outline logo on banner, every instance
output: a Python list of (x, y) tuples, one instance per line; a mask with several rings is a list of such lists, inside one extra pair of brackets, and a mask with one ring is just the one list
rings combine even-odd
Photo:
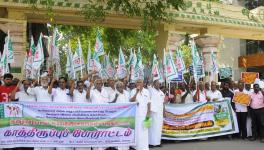
[(22, 117), (22, 105), (18, 104), (5, 104), (4, 107), (4, 114), (5, 118), (20, 117)]

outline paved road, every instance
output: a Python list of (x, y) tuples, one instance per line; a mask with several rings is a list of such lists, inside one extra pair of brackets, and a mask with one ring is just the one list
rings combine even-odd
[(200, 141), (187, 141), (178, 143), (168, 142), (164, 143), (162, 147), (163, 148), (153, 148), (150, 150), (264, 150), (264, 143), (260, 143), (260, 141), (256, 141), (250, 142), (252, 141), (237, 140), (239, 139), (233, 140), (227, 140), (221, 139), (219, 140)]

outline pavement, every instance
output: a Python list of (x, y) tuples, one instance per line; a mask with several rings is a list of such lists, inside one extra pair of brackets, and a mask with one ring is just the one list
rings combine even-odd
[(254, 141), (243, 140), (237, 139), (228, 140), (230, 139), (218, 139), (220, 140), (214, 139), (216, 140), (209, 140), (203, 141), (199, 140), (189, 141), (183, 141), (179, 142), (171, 141), (164, 141), (162, 147), (160, 148), (152, 148), (149, 150), (264, 150), (264, 143), (262, 143), (258, 140)]

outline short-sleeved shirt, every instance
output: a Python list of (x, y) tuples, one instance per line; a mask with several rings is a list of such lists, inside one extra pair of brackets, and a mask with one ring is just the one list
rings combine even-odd
[(84, 89), (82, 92), (79, 92), (76, 88), (73, 92), (73, 102), (88, 102), (88, 101), (86, 97), (87, 93)]
[[(140, 103), (138, 105), (137, 116), (144, 117), (146, 117), (148, 109), (148, 106), (146, 106), (150, 103), (151, 103), (149, 91), (147, 89), (143, 88), (142, 91), (137, 94), (136, 98), (136, 102)], [(130, 97), (131, 99), (136, 93), (137, 89), (133, 89), (131, 92)]]
[(37, 103), (38, 102), (52, 102), (52, 94), (49, 94), (48, 92), (48, 88), (44, 88), (41, 86), (36, 86), (38, 87), (30, 88), (30, 86), (27, 90), (27, 93), (31, 95), (36, 96)]
[(254, 93), (251, 93), (251, 102), (250, 107), (254, 109), (257, 109), (264, 108), (264, 99), (263, 95), (261, 91), (257, 92), (259, 93), (252, 92)]
[(27, 93), (24, 91), (18, 91), (20, 92), (16, 92), (15, 96), (15, 100), (16, 99), (21, 102), (36, 102), (36, 99), (34, 95), (31, 95)]
[(15, 86), (0, 86), (0, 102), (7, 102), (11, 101), (11, 98), (10, 98), (12, 91), (17, 87)]
[(121, 93), (116, 90), (114, 93), (113, 92), (110, 98), (111, 103), (113, 100), (114, 102), (114, 100), (116, 96), (117, 93), (118, 95), (116, 102), (117, 103), (125, 103), (129, 102), (129, 98), (130, 98), (129, 92), (128, 92), (125, 90), (123, 90), (123, 93)]
[(69, 89), (54, 88), (52, 89), (53, 101), (56, 102), (72, 102), (72, 100), (69, 94)]
[(210, 101), (213, 101), (213, 99), (217, 99), (218, 100), (222, 98), (223, 98), (223, 97), (220, 91), (218, 90), (216, 90), (214, 91), (211, 90), (207, 92), (207, 95), (210, 99)]
[(114, 95), (112, 94), (116, 92), (114, 88), (113, 90), (111, 87), (104, 87), (104, 88), (107, 92), (109, 101), (111, 98), (111, 96)]
[(90, 93), (90, 98), (91, 102), (97, 104), (108, 103), (109, 101), (108, 94), (106, 90), (104, 89), (106, 88), (102, 88), (101, 92), (96, 89), (91, 90)]

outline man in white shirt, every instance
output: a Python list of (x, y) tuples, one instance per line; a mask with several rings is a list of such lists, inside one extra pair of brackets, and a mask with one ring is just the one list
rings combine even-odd
[[(124, 89), (125, 87), (123, 82), (119, 81), (115, 84), (115, 89), (117, 90), (113, 93), (112, 93), (110, 101), (112, 101), (109, 103), (128, 103), (129, 101), (129, 97), (130, 99), (129, 93)], [(117, 147), (118, 150), (129, 150), (129, 147)]]
[(149, 145), (151, 145), (153, 147), (160, 147), (161, 145), (161, 140), (163, 121), (163, 112), (165, 95), (160, 89), (160, 84), (159, 80), (155, 80), (153, 84), (153, 87), (150, 88), (151, 106), (151, 111), (152, 125), (150, 129), (149, 130)]
[(221, 92), (218, 90), (217, 89), (216, 83), (217, 82), (213, 81), (211, 83), (211, 91), (210, 89), (207, 93), (208, 98), (209, 96), (210, 101), (217, 101), (223, 98)]
[[(70, 95), (72, 96), (73, 102), (84, 103), (90, 103), (90, 101), (88, 101), (88, 97), (87, 93), (89, 93), (84, 90), (84, 82), (81, 80), (76, 82), (77, 86), (76, 88), (78, 89), (75, 89), (75, 85), (74, 81), (72, 81), (70, 91)], [(75, 150), (91, 150), (91, 148), (89, 147), (75, 147)]]
[(73, 102), (88, 102), (88, 97), (87, 93), (84, 89), (84, 82), (80, 80), (81, 81), (77, 81), (76, 85), (77, 83), (77, 86), (75, 90), (75, 85), (74, 81), (72, 81), (71, 86), (69, 93), (72, 96)]
[[(107, 91), (103, 88), (103, 82), (101, 78), (99, 78), (94, 81), (95, 86), (94, 84), (94, 89), (91, 89), (92, 86), (93, 88), (93, 84), (91, 83), (92, 84), (88, 87), (87, 92), (87, 98), (91, 100), (92, 103), (97, 104), (101, 104), (108, 103), (109, 101), (108, 95)], [(107, 148), (103, 147), (94, 147), (93, 150), (104, 150)]]
[(48, 77), (46, 73), (44, 73), (41, 77), (41, 86), (34, 87), (30, 87), (27, 89), (27, 93), (31, 95), (34, 95), (36, 98), (37, 102), (52, 102), (52, 95), (48, 93), (49, 78)]
[(103, 87), (103, 83), (101, 78), (99, 78), (94, 81), (95, 86), (94, 84), (94, 89), (91, 89), (92, 86), (93, 88), (93, 84), (90, 85), (90, 87), (88, 87), (87, 92), (87, 98), (89, 98), (90, 99), (92, 103), (97, 104), (101, 104), (110, 102), (109, 101), (109, 99), (107, 91)]
[[(19, 81), (19, 83), (17, 85), (15, 90), (13, 90), (13, 92), (11, 94), (11, 100), (17, 100), (23, 102), (36, 102), (36, 99), (34, 95), (31, 95), (27, 93), (27, 89), (31, 86), (31, 81), (27, 80), (23, 80), (25, 81)], [(20, 88), (20, 91), (16, 92), (19, 87), (21, 86), (21, 82), (23, 86), (21, 90)]]
[(119, 81), (115, 84), (115, 89), (116, 89), (114, 93), (113, 92), (110, 98), (110, 102), (113, 103), (128, 103), (129, 101), (130, 96), (128, 92), (128, 91), (125, 90), (125, 87), (123, 82)]
[[(41, 86), (33, 87), (29, 87), (27, 90), (27, 92), (28, 94), (36, 96), (36, 101), (39, 102), (52, 102), (52, 95), (48, 93), (49, 77), (48, 79), (47, 73), (45, 73), (41, 75), (41, 80), (40, 78), (41, 84)], [(51, 147), (44, 147), (38, 148), (40, 147), (35, 147), (34, 150), (55, 150), (55, 148)]]
[[(246, 139), (247, 137), (247, 114), (248, 110), (247, 106), (239, 104), (240, 103), (235, 103), (235, 111), (237, 115), (237, 119), (239, 128), (239, 131), (238, 136), (242, 138), (242, 139)], [(247, 94), (247, 92), (244, 88), (244, 83), (240, 82), (238, 84), (238, 89), (234, 91), (234, 96), (235, 98), (238, 94), (242, 93)]]
[(54, 87), (54, 83), (58, 80), (54, 79), (53, 79), (48, 89), (49, 94), (52, 94), (53, 98), (53, 101), (56, 102), (72, 102), (72, 100), (70, 96), (69, 89), (66, 88), (67, 80), (65, 77), (60, 77), (58, 81), (58, 83), (59, 87), (57, 88), (52, 88)]
[(108, 96), (109, 101), (113, 93), (115, 93), (116, 89), (115, 91), (115, 80), (113, 78), (109, 78), (107, 81), (107, 85), (109, 86), (105, 87), (104, 87), (107, 92)]
[[(55, 79), (53, 79), (48, 89), (49, 94), (52, 94), (53, 96), (53, 102), (72, 102), (69, 92), (69, 89), (66, 89), (67, 79), (64, 77), (60, 77), (58, 81), (59, 87), (57, 88), (53, 88), (54, 84), (57, 80)], [(56, 147), (56, 150), (72, 150), (75, 148), (69, 147)]]
[(148, 137), (148, 130), (144, 125), (144, 121), (148, 119), (150, 115), (151, 105), (150, 96), (148, 90), (144, 88), (143, 80), (139, 79), (136, 83), (136, 88), (131, 91), (131, 96), (130, 101), (132, 102), (136, 102), (138, 103), (138, 107), (136, 115), (136, 138), (136, 150), (149, 150)]
[(209, 96), (208, 98), (206, 91), (205, 90), (205, 86), (203, 82), (201, 81), (199, 81), (198, 85), (198, 89), (196, 89), (193, 93), (193, 98), (195, 102), (206, 102), (209, 100)]

